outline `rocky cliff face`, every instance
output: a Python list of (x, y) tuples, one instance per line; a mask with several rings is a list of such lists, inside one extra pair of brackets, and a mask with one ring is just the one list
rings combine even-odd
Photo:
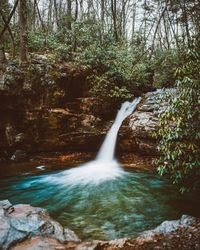
[(159, 89), (159, 90), (153, 92), (149, 92), (143, 95), (142, 101), (135, 112), (131, 116), (127, 118), (120, 136), (120, 146), (123, 151), (127, 151), (131, 152), (135, 151), (145, 155), (157, 155), (156, 146), (156, 140), (153, 136), (153, 133), (158, 130), (159, 125), (159, 121), (158, 116), (167, 109), (168, 105), (167, 101), (163, 98), (165, 94), (171, 93), (175, 93), (175, 89), (167, 89), (163, 90)]
[[(97, 99), (87, 97), (87, 72), (79, 68), (75, 69), (70, 67), (70, 65), (54, 66), (39, 60), (23, 68), (13, 63), (5, 65), (0, 71), (0, 114), (1, 118), (0, 127), (0, 159), (10, 159), (18, 161), (26, 158), (28, 154), (41, 152), (64, 151), (74, 150), (75, 151), (96, 151), (100, 145), (107, 131), (111, 125), (115, 115), (119, 105), (115, 103), (107, 103)], [(118, 149), (125, 152), (138, 152), (142, 154), (151, 155), (156, 154), (155, 146), (156, 142), (150, 134), (157, 129), (158, 123), (158, 114), (166, 108), (167, 103), (158, 104), (158, 99), (162, 93), (162, 90), (145, 94), (136, 112), (126, 120), (120, 131)]]
[(47, 64), (39, 59), (27, 67), (23, 67), (13, 63), (6, 64), (0, 67), (0, 115), (1, 119), (0, 126), (0, 158), (10, 158), (14, 160), (20, 160), (28, 153), (46, 151), (67, 150), (75, 147), (80, 148), (84, 147), (86, 140), (88, 146), (94, 147), (94, 138), (102, 135), (93, 130), (101, 120), (89, 114), (82, 113), (80, 109), (81, 103), (79, 98), (83, 98), (87, 89), (86, 82), (87, 73), (82, 69), (71, 69), (70, 65), (55, 66)]

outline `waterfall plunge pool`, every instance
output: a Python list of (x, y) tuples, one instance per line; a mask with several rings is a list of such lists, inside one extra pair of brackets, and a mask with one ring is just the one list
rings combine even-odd
[[(95, 159), (77, 168), (62, 171), (52, 172), (41, 175), (28, 172), (26, 176), (7, 177), (6, 179), (0, 179), (0, 199), (9, 199), (13, 204), (18, 203), (26, 203), (48, 209), (54, 219), (58, 220), (62, 225), (74, 231), (83, 240), (97, 239), (100, 240), (108, 240), (127, 237), (133, 237), (137, 235), (141, 232), (155, 227), (165, 220), (178, 219), (183, 214), (196, 215), (199, 207), (199, 200), (192, 197), (182, 197), (166, 179), (162, 179), (151, 172), (126, 171), (121, 168), (119, 163), (115, 159), (115, 149), (118, 131), (124, 119), (130, 115), (135, 110), (141, 99), (137, 98), (130, 102), (123, 103), (112, 126), (108, 132), (102, 145)], [(42, 171), (46, 171), (45, 166), (35, 167)]]
[(95, 184), (83, 183), (80, 185), (73, 185), (69, 182), (63, 183), (59, 183), (51, 181), (56, 176), (63, 175), (63, 171), (59, 171), (45, 172), (45, 169), (41, 174), (33, 172), (26, 173), (22, 172), (21, 175), (6, 177), (0, 179), (0, 200), (8, 199), (14, 204), (24, 203), (45, 208), (47, 208), (53, 218), (58, 221), (64, 226), (74, 230), (79, 237), (84, 240), (96, 239), (103, 240), (109, 240), (117, 238), (137, 236), (141, 232), (155, 227), (165, 220), (177, 219), (183, 214), (187, 214), (196, 216), (200, 216), (199, 207), (200, 205), (199, 198), (191, 195), (181, 196), (168, 181), (151, 172), (144, 172), (135, 170), (129, 171), (126, 170), (124, 175), (120, 177), (102, 182), (97, 185)]

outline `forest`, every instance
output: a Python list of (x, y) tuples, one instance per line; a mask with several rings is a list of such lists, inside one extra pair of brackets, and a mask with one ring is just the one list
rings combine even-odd
[[(0, 179), (6, 177), (8, 182), (2, 183), (3, 192), (0, 198), (12, 197), (11, 202), (24, 202), (47, 208), (52, 216), (64, 226), (69, 225), (82, 240), (109, 240), (132, 236), (131, 231), (137, 237), (139, 232), (155, 227), (165, 219), (174, 219), (185, 213), (199, 218), (200, 164), (200, 0), (0, 0)], [(180, 231), (180, 240), (185, 232), (183, 244), (173, 239), (169, 249), (196, 249), (188, 244), (187, 231)], [(120, 209), (127, 212), (128, 208), (137, 218), (133, 227), (127, 227), (121, 218)], [(114, 155), (116, 145), (116, 157), (130, 172), (124, 181), (117, 176), (123, 176)], [(26, 197), (19, 192), (24, 184), (31, 188)], [(99, 242), (96, 249), (128, 249), (126, 244), (121, 248), (108, 248)], [(115, 223), (111, 224), (112, 209), (116, 210)], [(71, 168), (90, 159), (94, 159), (79, 168)], [(195, 230), (194, 237), (199, 245), (199, 230)], [(146, 203), (138, 206), (133, 202), (139, 201), (141, 197)], [(147, 203), (155, 206), (150, 216)], [(127, 224), (132, 220), (132, 215), (123, 214), (127, 219)], [(7, 174), (1, 169), (11, 164)], [(135, 206), (141, 207), (145, 212), (135, 211)], [(16, 182), (11, 179), (15, 174), (20, 176)], [(51, 196), (50, 203), (41, 195)], [(47, 178), (50, 170), (55, 177)], [(45, 170), (47, 177), (37, 172)], [(140, 249), (134, 240), (135, 247), (129, 249)], [(89, 185), (95, 186), (92, 194)], [(91, 167), (92, 163), (96, 169), (96, 173)], [(41, 184), (43, 179), (50, 182)], [(44, 192), (36, 192), (42, 187)], [(57, 176), (58, 170), (64, 173)], [(157, 218), (152, 222), (149, 217)], [(69, 215), (69, 222), (64, 218)], [(155, 171), (147, 173), (146, 169)], [(86, 190), (83, 194), (80, 187)], [(108, 199), (112, 204), (109, 208)], [(91, 217), (94, 212), (97, 217)], [(66, 190), (62, 189), (66, 183)], [(107, 220), (107, 224), (100, 224)], [(94, 153), (99, 152), (95, 158)], [(183, 245), (186, 238), (187, 244)], [(82, 221), (80, 214), (84, 217)], [(168, 238), (163, 239), (168, 242)]]

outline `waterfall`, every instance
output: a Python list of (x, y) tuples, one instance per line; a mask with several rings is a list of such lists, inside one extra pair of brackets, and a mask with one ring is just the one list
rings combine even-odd
[(116, 118), (111, 128), (107, 134), (105, 139), (100, 149), (96, 158), (96, 160), (100, 161), (109, 162), (113, 160), (114, 158), (115, 149), (116, 145), (117, 137), (119, 129), (122, 123), (128, 116), (132, 114), (133, 110), (134, 111), (141, 100), (140, 96), (139, 98), (134, 99), (133, 102), (124, 102), (121, 107), (117, 114)]
[(79, 167), (64, 171), (51, 177), (47, 177), (46, 181), (51, 182), (58, 184), (71, 186), (88, 185), (97, 185), (108, 180), (112, 180), (114, 179), (123, 177), (126, 173), (121, 167), (119, 163), (116, 161), (114, 156), (115, 152), (115, 148), (117, 139), (117, 135), (120, 127), (125, 118), (127, 118), (134, 111), (141, 100), (140, 96), (132, 102), (127, 102), (123, 103), (120, 109), (117, 114), (116, 118), (112, 126), (108, 132), (104, 141), (97, 155), (96, 159), (80, 166)]

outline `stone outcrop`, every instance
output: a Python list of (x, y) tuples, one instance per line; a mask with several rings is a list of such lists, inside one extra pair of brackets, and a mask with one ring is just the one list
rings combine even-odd
[(134, 239), (118, 239), (106, 242), (102, 241), (80, 242), (80, 241), (73, 231), (62, 227), (59, 223), (51, 219), (48, 213), (45, 209), (33, 207), (29, 205), (17, 205), (13, 206), (9, 201), (5, 200), (6, 201), (0, 201), (0, 249), (23, 250), (64, 250), (68, 249), (75, 250), (135, 250), (168, 249), (189, 250), (200, 249), (200, 220), (191, 216), (183, 215), (179, 220), (165, 221), (160, 225), (154, 229), (143, 232), (140, 236)]
[[(115, 117), (117, 109), (120, 107), (120, 103), (105, 102), (96, 98), (89, 98), (87, 95), (87, 83), (86, 79), (88, 72), (85, 70), (68, 64), (58, 65), (57, 66), (48, 64), (44, 59), (39, 57), (37, 60), (33, 60), (32, 64), (21, 67), (15, 63), (9, 62), (4, 65), (4, 69), (0, 69), (0, 114), (1, 118), (0, 127), (0, 159), (10, 159), (14, 161), (22, 161), (28, 158), (28, 156), (34, 153), (58, 151), (96, 151), (101, 143), (105, 134), (110, 127)], [(143, 95), (142, 101), (137, 110), (124, 123), (120, 130), (118, 143), (117, 146), (120, 151), (127, 152), (134, 152), (147, 155), (152, 155), (156, 154), (156, 140), (152, 138), (152, 133), (158, 128), (158, 114), (164, 110), (167, 106), (167, 102), (162, 102), (162, 106), (158, 101), (159, 97), (163, 94), (163, 91), (159, 90), (154, 92), (149, 92)], [(174, 90), (165, 90), (165, 92)]]
[(82, 112), (80, 103), (85, 94), (87, 88), (86, 83), (87, 72), (80, 67), (76, 67), (72, 65), (65, 64), (61, 65), (52, 65), (40, 58), (36, 60), (33, 60), (31, 64), (23, 67), (13, 62), (9, 62), (0, 67), (0, 114), (1, 118), (0, 127), (0, 160), (4, 158), (16, 161), (24, 160), (26, 155), (31, 153), (45, 151), (54, 151), (76, 149), (75, 145), (79, 148), (93, 148), (102, 136), (102, 134), (96, 127), (100, 124), (101, 120), (90, 113), (86, 113)]
[(192, 250), (196, 249), (196, 250), (200, 249), (200, 219), (195, 218), (191, 216), (183, 215), (179, 220), (169, 221), (165, 221), (159, 226), (154, 229), (143, 232), (140, 236), (134, 239), (123, 239), (115, 240), (108, 242), (99, 242), (95, 249), (104, 250), (147, 250), (153, 250), (158, 249), (162, 250), (164, 249), (175, 250), (173, 249), (182, 250)]
[(79, 241), (78, 237), (76, 236), (74, 232), (66, 228), (64, 228), (57, 222), (51, 219), (48, 213), (45, 209), (33, 207), (29, 205), (17, 205), (13, 206), (8, 200), (3, 200), (5, 201), (0, 201), (0, 249), (4, 250), (9, 248), (17, 243), (32, 238), (30, 237), (39, 236), (49, 238), (56, 240), (62, 243), (65, 243), (69, 241), (75, 242)]
[(169, 103), (162, 97), (167, 94), (171, 93), (175, 94), (175, 89), (169, 89), (163, 90), (159, 89), (159, 90), (153, 92), (149, 92), (143, 95), (143, 98), (141, 103), (138, 107), (136, 111), (129, 117), (127, 119), (121, 132), (120, 137), (120, 142), (119, 140), (120, 148), (124, 151), (135, 151), (147, 155), (153, 155), (157, 154), (156, 149), (156, 140), (153, 136), (153, 133), (157, 130), (159, 125), (159, 121), (158, 117), (163, 111), (167, 109)]

